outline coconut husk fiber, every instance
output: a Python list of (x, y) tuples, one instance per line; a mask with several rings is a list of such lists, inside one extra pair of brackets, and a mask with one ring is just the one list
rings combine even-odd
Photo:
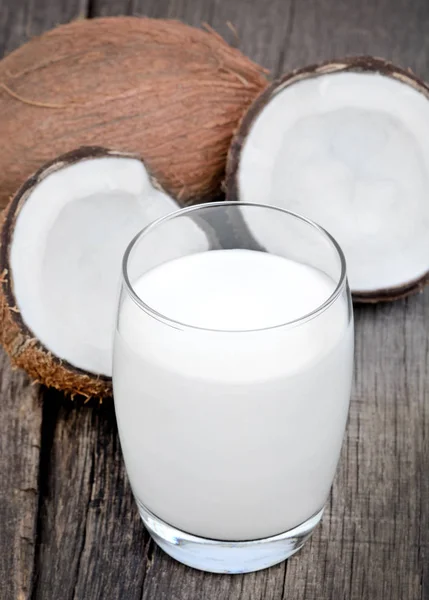
[(59, 155), (84, 145), (99, 145), (136, 153), (141, 156), (163, 188), (183, 205), (212, 199), (219, 191), (231, 138), (241, 117), (255, 97), (267, 84), (263, 70), (213, 32), (200, 30), (176, 21), (133, 17), (111, 17), (91, 20), (81, 20), (59, 27), (32, 40), (0, 61), (0, 135), (3, 142), (0, 149), (0, 207), (5, 206), (9, 198), (29, 176), (43, 164)]

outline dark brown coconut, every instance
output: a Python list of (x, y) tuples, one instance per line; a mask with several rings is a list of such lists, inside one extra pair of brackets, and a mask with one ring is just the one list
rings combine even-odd
[[(16, 223), (22, 209), (31, 194), (42, 181), (62, 169), (80, 162), (99, 158), (110, 157), (137, 159), (135, 155), (123, 152), (107, 150), (99, 147), (87, 147), (66, 154), (40, 168), (20, 189), (3, 213), (0, 252), (0, 315), (1, 319), (0, 340), (8, 353), (13, 365), (24, 369), (36, 381), (69, 393), (73, 396), (77, 394), (87, 398), (94, 397), (101, 399), (111, 396), (112, 386), (110, 377), (89, 372), (75, 366), (55, 355), (38, 339), (24, 319), (19, 308), (14, 289), (14, 280), (10, 258)], [(150, 179), (152, 186), (161, 189), (153, 177)]]
[(0, 62), (0, 138), (8, 141), (0, 147), (0, 207), (5, 206), (11, 195), (40, 165), (80, 146), (97, 144), (139, 154), (167, 192), (185, 204), (208, 199), (217, 194), (223, 176), (227, 151), (237, 123), (252, 100), (267, 85), (263, 70), (215, 34), (188, 26), (177, 21), (131, 17), (115, 17), (78, 21), (61, 26), (30, 41)]
[[(243, 117), (232, 141), (227, 158), (226, 177), (223, 186), (228, 200), (239, 200), (246, 201), (240, 189), (239, 180), (239, 170), (244, 145), (257, 119), (273, 98), (286, 88), (298, 82), (329, 74), (350, 72), (361, 73), (377, 73), (401, 82), (409, 86), (429, 99), (429, 87), (410, 70), (400, 68), (385, 60), (368, 56), (346, 58), (336, 61), (331, 61), (294, 70), (269, 86), (255, 99)], [(400, 285), (366, 291), (352, 288), (353, 301), (361, 303), (375, 303), (400, 299), (419, 292), (429, 283), (429, 270), (417, 278), (413, 278)]]

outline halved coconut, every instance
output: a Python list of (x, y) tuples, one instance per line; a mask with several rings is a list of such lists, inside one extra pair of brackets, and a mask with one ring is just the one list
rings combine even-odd
[(311, 218), (328, 230), (338, 241), (345, 252), (350, 284), (355, 300), (371, 302), (399, 298), (421, 289), (429, 280), (429, 88), (411, 73), (380, 59), (357, 57), (296, 70), (272, 85), (257, 98), (243, 119), (230, 149), (225, 187), (229, 199), (278, 205)]
[(119, 287), (122, 255), (128, 243), (138, 231), (155, 219), (178, 208), (178, 204), (163, 192), (150, 176), (141, 160), (132, 155), (95, 147), (82, 149), (65, 155), (41, 168), (20, 190), (6, 209), (1, 237), (0, 266), (1, 279), (0, 300), (2, 322), (1, 339), (16, 366), (24, 368), (35, 379), (49, 386), (88, 396), (104, 397), (111, 395), (112, 346), (115, 316)]

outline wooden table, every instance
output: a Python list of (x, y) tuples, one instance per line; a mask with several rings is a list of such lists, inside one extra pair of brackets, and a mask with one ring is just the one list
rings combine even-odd
[[(344, 600), (411, 600), (429, 597), (429, 384), (428, 366), (429, 288), (424, 294), (393, 304), (356, 308), (356, 374), (349, 422), (339, 471), (324, 519), (310, 543), (294, 559), (265, 571), (243, 576), (216, 576), (193, 571), (171, 560), (153, 545), (143, 528), (132, 499), (121, 456), (112, 406), (77, 408), (59, 394), (32, 385), (23, 373), (11, 371), (7, 358), (1, 353), (0, 425), (0, 600)], [(243, 51), (276, 73), (318, 60), (354, 53), (366, 53), (387, 57), (429, 79), (429, 0), (203, 0), (0, 0), (0, 48), (6, 53), (34, 35), (70, 19), (127, 13), (180, 18), (195, 26), (207, 21), (231, 42), (237, 41), (226, 22), (235, 24)]]

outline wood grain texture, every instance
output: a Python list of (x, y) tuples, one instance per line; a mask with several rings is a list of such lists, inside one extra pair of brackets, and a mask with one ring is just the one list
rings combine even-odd
[[(36, 571), (35, 560), (38, 534), (39, 474), (42, 443), (42, 392), (21, 372), (13, 371), (4, 353), (0, 349), (0, 600), (25, 600), (31, 597)], [(85, 3), (81, 0), (69, 2), (52, 0), (16, 0), (12, 2), (3, 1), (0, 5), (0, 55), (8, 53), (30, 38), (59, 23), (79, 16)]]
[[(112, 406), (77, 408), (57, 394), (45, 393), (42, 425), (41, 401), (24, 376), (11, 373), (5, 360), (2, 364), (0, 439), (1, 456), (0, 469), (0, 581), (7, 581), (6, 590), (0, 589), (0, 599), (63, 600), (319, 600), (423, 600), (429, 598), (429, 399), (428, 348), (429, 292), (394, 304), (356, 308), (356, 375), (347, 434), (336, 481), (322, 524), (309, 544), (289, 562), (259, 573), (233, 577), (204, 574), (175, 563), (152, 544), (140, 523), (123, 467)], [(425, 0), (361, 0), (308, 0), (301, 2), (286, 0), (236, 0), (230, 3), (212, 0), (91, 0), (87, 8), (91, 16), (102, 14), (145, 14), (149, 16), (179, 18), (197, 26), (206, 20), (232, 43), (236, 37), (226, 23), (232, 21), (240, 39), (240, 47), (275, 73), (310, 62), (346, 54), (367, 52), (387, 57), (428, 77), (429, 5)], [(0, 29), (5, 49), (10, 50), (31, 33), (38, 33), (53, 22), (69, 20), (84, 10), (84, 2), (35, 1), (8, 3), (7, 11), (0, 11)], [(43, 432), (42, 456), (39, 462), (40, 427)], [(40, 495), (35, 492), (40, 461)], [(18, 489), (16, 502), (11, 489)]]
[(85, 17), (87, 10), (87, 0), (1, 0), (0, 7), (0, 40), (1, 56), (10, 52), (27, 41), (32, 37), (38, 35), (51, 28), (74, 19)]
[(424, 598), (422, 584), (429, 572), (421, 553), (426, 550), (429, 513), (427, 506), (422, 506), (421, 499), (427, 497), (428, 485), (429, 452), (427, 434), (429, 394), (427, 368), (427, 322), (429, 307), (429, 294), (427, 290), (423, 295), (389, 305), (356, 308), (356, 376), (347, 434), (339, 471), (327, 512), (319, 530), (302, 554), (288, 563), (286, 589), (292, 598)]
[(429, 26), (429, 9), (427, 0), (361, 0), (357, 3), (352, 0), (307, 0), (303, 2), (296, 1), (288, 44), (288, 50), (284, 54), (284, 60), (281, 67), (282, 71), (325, 60), (339, 58), (346, 55), (367, 54), (389, 59), (403, 67), (412, 67), (421, 77), (429, 76), (429, 39), (427, 33)]
[(55, 393), (48, 398), (55, 415), (43, 442), (50, 447), (49, 460), (45, 466), (44, 478), (45, 484), (41, 505), (43, 527), (40, 536), (40, 547), (37, 558), (37, 578), (32, 600), (57, 599), (140, 598), (150, 546), (149, 537), (142, 527), (127, 483), (119, 448), (112, 403), (99, 407), (77, 406)]
[(27, 598), (31, 589), (34, 571), (34, 557), (37, 532), (39, 459), (41, 443), (42, 410), (37, 387), (32, 385), (25, 375), (16, 371), (12, 371), (4, 352), (0, 349), (0, 531), (0, 598), (6, 600), (12, 599), (21, 600)]

